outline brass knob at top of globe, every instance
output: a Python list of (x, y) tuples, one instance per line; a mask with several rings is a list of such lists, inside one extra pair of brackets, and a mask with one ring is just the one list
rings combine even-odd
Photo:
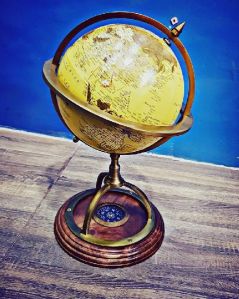
[[(82, 23), (70, 32), (58, 49), (54, 58), (45, 63), (43, 72), (45, 80), (50, 87), (53, 101), (60, 117), (72, 133), (83, 142), (94, 148), (108, 153), (125, 154), (130, 154), (149, 150), (163, 143), (173, 136), (183, 134), (191, 128), (192, 122), (190, 111), (194, 95), (194, 76), (191, 61), (184, 47), (173, 30), (169, 30), (162, 24), (148, 17), (133, 13), (119, 12), (121, 13), (110, 13), (94, 17)], [(86, 27), (103, 19), (127, 18), (145, 22), (155, 27), (164, 33), (176, 46), (184, 59), (189, 78), (189, 89), (185, 109), (181, 109), (184, 96), (184, 80), (179, 62), (176, 56), (164, 39), (141, 27), (125, 24), (112, 24), (101, 26), (85, 34), (76, 40), (70, 47), (66, 48), (73, 37)]]

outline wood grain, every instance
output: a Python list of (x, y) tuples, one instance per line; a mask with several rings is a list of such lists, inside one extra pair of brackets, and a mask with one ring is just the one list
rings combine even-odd
[(182, 161), (145, 154), (121, 157), (120, 161), (122, 174), (127, 180), (139, 186), (148, 196), (161, 213), (165, 223), (165, 237), (162, 245), (158, 252), (148, 260), (138, 265), (121, 269), (103, 269), (89, 266), (75, 260), (65, 254), (55, 241), (53, 227), (56, 212), (67, 199), (76, 193), (94, 187), (98, 172), (108, 171), (109, 159), (107, 155), (93, 150), (81, 144), (76, 144), (60, 139), (31, 135), (20, 132), (1, 129), (1, 141), (0, 236), (0, 256), (1, 260), (0, 293), (1, 298), (139, 298), (149, 299), (170, 298), (238, 298), (239, 290), (239, 234), (238, 230), (239, 208), (239, 170), (235, 169)]
[[(153, 212), (155, 216), (155, 223), (153, 228), (150, 233), (141, 240), (136, 243), (116, 248), (95, 245), (84, 241), (73, 234), (66, 223), (65, 214), (68, 205), (67, 201), (57, 213), (54, 226), (56, 239), (61, 247), (70, 255), (78, 260), (94, 266), (113, 268), (130, 266), (141, 262), (147, 259), (151, 256), (158, 250), (162, 243), (164, 235), (164, 224), (161, 216), (155, 207), (152, 205)], [(116, 192), (108, 192), (101, 198), (101, 202), (105, 200), (110, 203), (115, 203), (118, 199), (119, 204), (124, 206), (129, 213), (129, 219), (124, 225), (117, 227), (105, 227), (92, 220), (90, 227), (90, 233), (100, 239), (111, 240), (115, 241), (130, 237), (141, 231), (147, 222), (147, 216), (144, 208), (131, 196)], [(74, 211), (74, 220), (81, 228), (83, 223), (85, 213), (88, 205), (93, 196), (91, 195), (83, 198), (77, 205)], [(90, 190), (94, 192), (94, 188)]]

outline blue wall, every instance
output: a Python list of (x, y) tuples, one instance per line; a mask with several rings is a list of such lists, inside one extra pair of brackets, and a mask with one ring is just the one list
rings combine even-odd
[(82, 1), (78, 0), (66, 1), (28, 1), (24, 0), (14, 1), (1, 1), (1, 17), (0, 21), (1, 35), (0, 79), (1, 84), (0, 95), (1, 104), (0, 125), (30, 131), (62, 136), (71, 137), (58, 118), (51, 103), (48, 89), (42, 80), (41, 73), (43, 62), (52, 56), (58, 44), (69, 31), (84, 19), (103, 12), (121, 10), (134, 11), (148, 15), (160, 21), (168, 26), (170, 18), (176, 15), (181, 21), (186, 20), (187, 24), (181, 38), (191, 56), (195, 68), (197, 89), (193, 112), (195, 119), (194, 127), (188, 134), (175, 138), (156, 150), (157, 153), (166, 154), (201, 161), (211, 162), (231, 166), (239, 166), (239, 124), (238, 120), (239, 106), (239, 52), (238, 48), (239, 44), (238, 36), (239, 28), (239, 1), (202, 0), (198, 1), (190, 0), (173, 1), (149, 0), (130, 0), (112, 1), (100, 0)]

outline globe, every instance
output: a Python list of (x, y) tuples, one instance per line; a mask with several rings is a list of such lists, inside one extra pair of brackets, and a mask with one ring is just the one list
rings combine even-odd
[(174, 123), (181, 108), (184, 95), (184, 82), (181, 67), (174, 53), (164, 40), (151, 32), (139, 27), (123, 24), (112, 24), (99, 27), (79, 38), (64, 54), (58, 67), (57, 76), (59, 81), (74, 97), (74, 103), (67, 102), (57, 97), (60, 112), (65, 122), (78, 138), (94, 148), (111, 153), (124, 154), (141, 150), (157, 142), (161, 138), (150, 135), (146, 136), (139, 132), (118, 127), (111, 123), (107, 124), (92, 113), (88, 113), (77, 108), (82, 106), (100, 114), (104, 112), (120, 122), (133, 122), (140, 125), (168, 126)]
[[(69, 32), (60, 44), (53, 58), (45, 62), (43, 69), (43, 77), (50, 88), (52, 100), (60, 118), (74, 135), (73, 141), (80, 140), (93, 148), (110, 154), (111, 161), (108, 172), (101, 172), (96, 181), (96, 187), (76, 194), (63, 204), (56, 215), (54, 227), (56, 239), (61, 247), (74, 258), (91, 265), (112, 268), (129, 266), (143, 261), (155, 253), (161, 245), (164, 237), (164, 221), (158, 210), (139, 187), (127, 181), (121, 176), (119, 160), (121, 154), (133, 154), (153, 149), (173, 137), (187, 132), (192, 127), (192, 117), (190, 113), (194, 95), (194, 75), (191, 61), (184, 46), (178, 38), (185, 23), (181, 23), (170, 30), (159, 22), (146, 16), (130, 12), (113, 12), (96, 16), (82, 22)], [(120, 18), (146, 23), (161, 31), (162, 38), (145, 28), (122, 22), (96, 26), (98, 22)], [(188, 77), (188, 90), (185, 102), (185, 79), (177, 57), (172, 50), (177, 48), (177, 54), (182, 56)], [(93, 24), (95, 28), (82, 35), (82, 31)], [(172, 42), (177, 47), (171, 48)]]

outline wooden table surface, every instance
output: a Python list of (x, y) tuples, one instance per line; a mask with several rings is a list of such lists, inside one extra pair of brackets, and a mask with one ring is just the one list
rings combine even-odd
[(60, 249), (55, 240), (53, 230), (54, 215), (66, 199), (80, 191), (94, 187), (98, 172), (107, 171), (110, 159), (106, 154), (95, 151), (81, 143), (75, 144), (63, 139), (34, 135), (1, 128), (1, 136), (0, 157), (1, 161), (0, 170), (0, 260), (1, 264), (0, 289), (0, 298), (94, 298), (98, 299), (109, 298), (115, 299), (138, 298), (150, 299), (169, 298), (239, 298), (239, 173), (238, 169), (195, 163), (147, 154), (120, 157), (121, 169), (124, 177), (144, 190), (162, 214), (165, 224), (165, 238), (159, 251), (152, 257), (143, 263), (123, 269), (103, 269), (89, 266), (73, 259)]

